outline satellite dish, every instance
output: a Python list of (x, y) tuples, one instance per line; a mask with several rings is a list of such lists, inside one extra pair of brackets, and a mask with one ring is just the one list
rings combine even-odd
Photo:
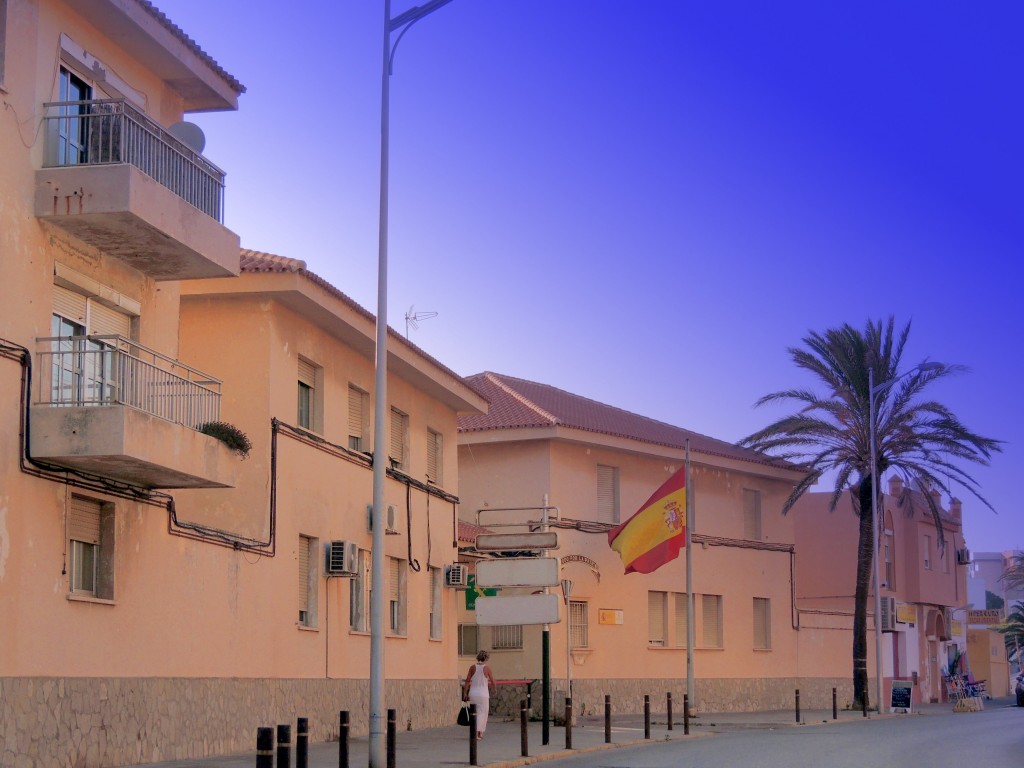
[(205, 136), (201, 128), (197, 125), (190, 122), (182, 121), (170, 126), (168, 130), (170, 134), (194, 151), (201, 154), (205, 146)]

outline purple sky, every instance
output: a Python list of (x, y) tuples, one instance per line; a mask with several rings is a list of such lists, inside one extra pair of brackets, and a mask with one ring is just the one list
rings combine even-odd
[[(1024, 463), (1021, 342), (1024, 328), (1017, 302), (1024, 219), (1024, 111), (1020, 43), (1024, 6), (1015, 2), (685, 2), (681, 0), (456, 0), (413, 27), (398, 49), (391, 89), (390, 324), (402, 331), (407, 309), (440, 313), (410, 333), (413, 341), (462, 375), (490, 370), (539, 381), (721, 439), (738, 440), (783, 412), (752, 408), (764, 393), (812, 383), (793, 368), (786, 350), (811, 331), (888, 316), (913, 321), (907, 367), (926, 358), (969, 366), (970, 373), (937, 385), (933, 393), (977, 432), (1008, 441), (991, 468), (973, 469), (997, 515), (963, 492), (968, 545), (978, 551), (1024, 546), (1015, 472)], [(376, 288), (382, 2), (308, 1), (289, 8), (268, 0), (155, 0), (159, 7), (248, 88), (238, 113), (195, 116), (207, 135), (206, 155), (228, 172), (228, 224), (248, 247), (295, 257), (374, 312)], [(394, 0), (393, 15), (415, 4)]]

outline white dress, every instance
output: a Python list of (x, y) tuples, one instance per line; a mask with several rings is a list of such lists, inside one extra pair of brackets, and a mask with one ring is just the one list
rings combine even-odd
[(469, 693), (469, 701), (476, 705), (476, 723), (478, 732), (483, 734), (486, 728), (489, 708), (489, 687), (487, 677), (484, 671), (485, 664), (477, 662), (471, 681)]

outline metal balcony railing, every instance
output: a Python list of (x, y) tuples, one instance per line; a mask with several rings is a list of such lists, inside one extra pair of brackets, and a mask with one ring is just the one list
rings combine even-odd
[(79, 165), (131, 164), (207, 215), (222, 223), (224, 204), (224, 172), (173, 136), (166, 130), (122, 99), (54, 102), (45, 104), (46, 140), (45, 167), (63, 167)]
[(86, 406), (123, 405), (195, 429), (206, 423), (220, 420), (221, 381), (129, 340), (115, 335), (90, 335), (83, 336), (47, 337), (37, 339), (38, 381), (36, 404), (50, 406)]

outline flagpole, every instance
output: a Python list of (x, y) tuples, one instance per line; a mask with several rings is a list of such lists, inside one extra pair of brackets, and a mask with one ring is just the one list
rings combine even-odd
[(687, 649), (686, 662), (687, 680), (686, 685), (688, 701), (691, 707), (695, 704), (694, 693), (694, 625), (693, 621), (694, 597), (692, 590), (692, 550), (691, 545), (694, 522), (693, 488), (691, 479), (690, 464), (689, 438), (685, 444), (685, 458), (684, 471), (686, 515), (685, 522), (686, 581), (687, 641)]

